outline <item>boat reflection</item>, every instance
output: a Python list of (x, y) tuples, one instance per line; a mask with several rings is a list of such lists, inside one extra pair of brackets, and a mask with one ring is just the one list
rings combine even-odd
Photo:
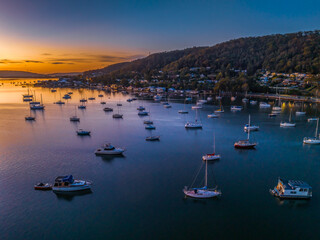
[(92, 194), (92, 190), (91, 189), (87, 189), (87, 190), (76, 192), (54, 192), (59, 200), (62, 200), (71, 201), (77, 196), (81, 196), (85, 195)]

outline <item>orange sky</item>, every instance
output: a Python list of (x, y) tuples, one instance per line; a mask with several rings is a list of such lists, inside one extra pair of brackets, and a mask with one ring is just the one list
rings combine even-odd
[(39, 42), (28, 42), (28, 40), (19, 40), (15, 38), (2, 37), (0, 33), (0, 70), (5, 70), (28, 71), (38, 73), (74, 72), (80, 72), (104, 67), (115, 63), (132, 60), (144, 56), (140, 54), (129, 50), (121, 52), (99, 46), (93, 47), (75, 45), (66, 47), (58, 43), (47, 43), (47, 45)]

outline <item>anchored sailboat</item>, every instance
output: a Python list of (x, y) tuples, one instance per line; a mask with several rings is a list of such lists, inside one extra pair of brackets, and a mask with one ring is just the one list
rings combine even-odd
[(311, 138), (313, 137), (306, 137), (303, 139), (303, 143), (306, 144), (320, 144), (320, 136), (318, 136), (318, 132), (319, 118), (317, 118), (317, 123), (315, 133), (315, 137)]
[(213, 150), (214, 150), (213, 153), (204, 155), (202, 158), (204, 161), (208, 161), (219, 160), (221, 156), (220, 155), (215, 153), (215, 134), (214, 136), (214, 143), (213, 147), (214, 145)]

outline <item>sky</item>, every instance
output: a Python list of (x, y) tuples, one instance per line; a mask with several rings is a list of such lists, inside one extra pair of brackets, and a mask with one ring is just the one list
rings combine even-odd
[(118, 62), (129, 61), (146, 56), (151, 53), (181, 49), (196, 46), (211, 46), (217, 43), (241, 37), (258, 36), (280, 33), (287, 33), (320, 29), (320, 1), (308, 0), (301, 1), (292, 0), (288, 1), (274, 0), (263, 1), (253, 0), (234, 1), (230, 0), (200, 0), (196, 1), (164, 0), (160, 1), (144, 0), (119, 0), (115, 1), (103, 0), (0, 0), (0, 70), (15, 70), (42, 73), (71, 72), (81, 72), (87, 70), (101, 68)]

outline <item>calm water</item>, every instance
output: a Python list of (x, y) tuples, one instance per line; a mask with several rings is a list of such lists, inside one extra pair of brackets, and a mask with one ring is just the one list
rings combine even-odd
[[(107, 105), (101, 105), (98, 91), (61, 89), (62, 97), (66, 92), (73, 91), (72, 99), (61, 106), (52, 103), (60, 99), (60, 90), (53, 94), (47, 89), (35, 88), (38, 101), (42, 93), (46, 110), (36, 112), (36, 122), (26, 122), (23, 117), (29, 113), (28, 103), (22, 103), (22, 95), (28, 90), (6, 83), (0, 90), (0, 239), (196, 239), (319, 239), (320, 185), (320, 146), (302, 146), (302, 138), (314, 135), (315, 123), (307, 123), (306, 119), (315, 112), (311, 105), (307, 107), (309, 114), (305, 117), (296, 118), (297, 127), (293, 129), (281, 129), (278, 122), (288, 118), (289, 106), (285, 105), (285, 112), (275, 119), (268, 118), (269, 110), (259, 110), (258, 106), (247, 106), (243, 112), (231, 113), (227, 105), (220, 119), (206, 119), (207, 114), (213, 111), (214, 106), (207, 105), (200, 112), (204, 130), (186, 130), (183, 123), (194, 118), (195, 114), (188, 105), (189, 115), (180, 115), (176, 112), (184, 106), (180, 103), (172, 103), (172, 109), (166, 109), (159, 103), (145, 101), (125, 102), (128, 97), (121, 94), (103, 94)], [(199, 200), (185, 199), (182, 190), (185, 185), (190, 185), (202, 162), (201, 155), (212, 151), (214, 131), (216, 136), (216, 151), (222, 155), (221, 160), (209, 166), (209, 176), (213, 170), (214, 178), (209, 178), (209, 184), (217, 183), (223, 194), (218, 200)], [(92, 193), (80, 196), (60, 197), (51, 192), (33, 191), (33, 185), (39, 181), (52, 182), (57, 175), (72, 174), (77, 178), (93, 181)], [(313, 186), (313, 199), (309, 201), (279, 201), (270, 195), (268, 190), (276, 185), (278, 175), (290, 179), (303, 179)], [(259, 144), (256, 150), (240, 151), (233, 148), (234, 141), (244, 138), (243, 126), (247, 121), (250, 112), (253, 123), (260, 124), (260, 131), (251, 135)], [(138, 116), (136, 108), (142, 104), (151, 110), (151, 116), (157, 128), (155, 132), (161, 135), (161, 142), (145, 142), (148, 131), (144, 129), (143, 118)], [(107, 158), (96, 157), (93, 153), (96, 148), (107, 141), (126, 148), (125, 157)], [(71, 123), (68, 118), (74, 114), (74, 106), (78, 105), (81, 96), (88, 98), (94, 96), (96, 100), (87, 102), (87, 110), (76, 110), (81, 123)], [(112, 114), (102, 111), (103, 107), (110, 106), (116, 110), (116, 104), (119, 100), (123, 105), (119, 111), (124, 114), (124, 119), (113, 119)], [(78, 137), (75, 132), (79, 127), (92, 130), (92, 137)]]

